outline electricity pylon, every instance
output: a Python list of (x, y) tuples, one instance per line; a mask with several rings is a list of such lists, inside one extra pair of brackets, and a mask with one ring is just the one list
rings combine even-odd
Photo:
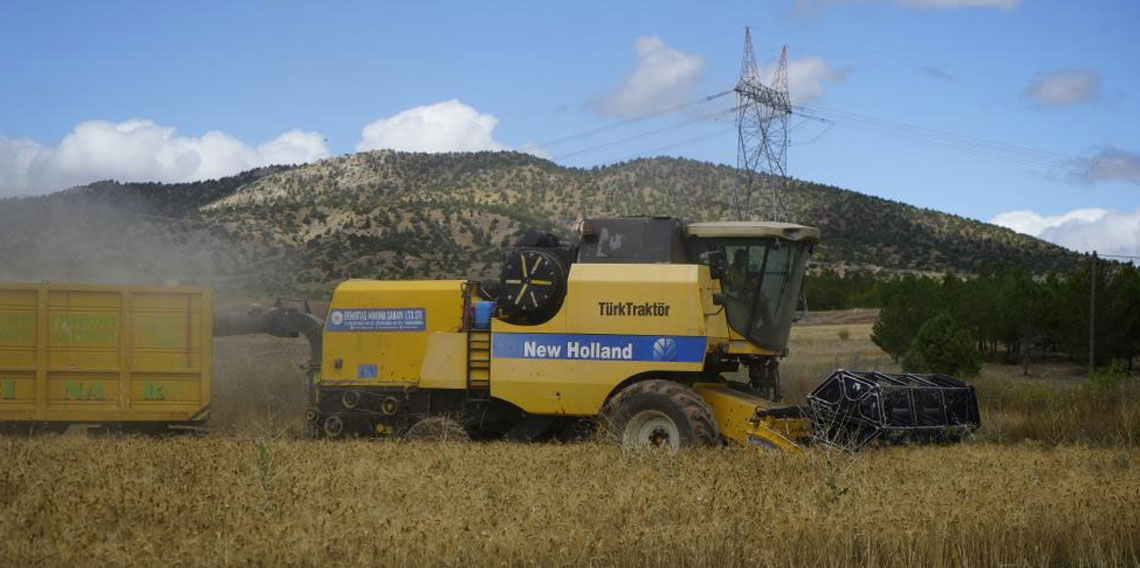
[(739, 190), (735, 195), (734, 204), (739, 220), (748, 220), (752, 218), (753, 196), (762, 184), (768, 187), (769, 198), (768, 219), (775, 221), (791, 221), (786, 205), (788, 125), (792, 110), (788, 89), (786, 46), (782, 48), (779, 59), (769, 85), (765, 85), (760, 76), (751, 41), (750, 29), (746, 27), (743, 59), (739, 81), (734, 90), (737, 94), (738, 158), (738, 173), (741, 177)]

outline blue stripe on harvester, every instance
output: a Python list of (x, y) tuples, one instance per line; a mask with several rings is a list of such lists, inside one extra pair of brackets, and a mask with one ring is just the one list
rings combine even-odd
[(498, 358), (551, 359), (561, 360), (647, 361), (698, 363), (704, 360), (707, 338), (703, 336), (594, 335), (584, 334), (494, 333), (492, 337), (492, 356)]

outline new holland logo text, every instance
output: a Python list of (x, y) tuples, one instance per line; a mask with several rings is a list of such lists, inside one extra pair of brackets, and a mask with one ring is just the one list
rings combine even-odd
[[(562, 345), (546, 345), (531, 341), (525, 341), (523, 348), (523, 358), (553, 358), (607, 360), (633, 360), (633, 343), (629, 342), (622, 345), (603, 345), (599, 342), (587, 342), (569, 341)], [(563, 357), (563, 348), (565, 348), (565, 357)]]
[(604, 316), (629, 316), (652, 317), (668, 317), (671, 306), (663, 302), (646, 302), (642, 303), (630, 302), (598, 302), (599, 311), (599, 315)]
[(699, 363), (704, 362), (707, 344), (705, 336), (605, 335), (579, 334), (516, 333), (503, 332), (492, 334), (492, 358), (501, 358), (592, 361), (623, 361)]

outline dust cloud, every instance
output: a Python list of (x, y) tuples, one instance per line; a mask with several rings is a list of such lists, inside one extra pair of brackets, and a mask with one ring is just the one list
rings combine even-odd
[(237, 242), (224, 233), (195, 218), (177, 219), (112, 208), (100, 203), (75, 198), (67, 199), (51, 197), (0, 200), (0, 281), (127, 285), (209, 285), (222, 297), (249, 297), (257, 274), (250, 272), (252, 248)]
[(304, 338), (278, 338), (267, 336), (237, 336), (214, 339), (212, 429), (225, 434), (260, 436), (298, 435), (304, 433), (304, 410), (307, 404), (305, 369), (309, 359), (309, 347)]
[[(143, 286), (202, 285), (213, 288), (216, 314), (248, 309), (250, 303), (270, 304), (274, 296), (263, 283), (281, 280), (278, 274), (258, 269), (257, 247), (233, 239), (224, 231), (210, 226), (193, 214), (181, 219), (148, 214), (127, 200), (120, 208), (79, 196), (58, 196), (0, 200), (0, 282), (123, 285)], [(214, 339), (212, 412), (211, 429), (235, 434), (257, 436), (303, 430), (303, 414), (306, 402), (305, 373), (309, 352), (306, 339), (282, 339), (265, 336), (240, 336)]]

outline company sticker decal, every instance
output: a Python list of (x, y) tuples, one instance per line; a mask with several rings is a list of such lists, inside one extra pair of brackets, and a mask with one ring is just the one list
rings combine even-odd
[(425, 331), (425, 308), (370, 308), (366, 309), (346, 308), (332, 310), (329, 314), (327, 326), (327, 331)]
[(706, 348), (706, 338), (702, 336), (663, 336), (506, 333), (495, 333), (492, 339), (492, 356), (498, 358), (619, 361), (649, 361), (699, 363), (704, 360)]

